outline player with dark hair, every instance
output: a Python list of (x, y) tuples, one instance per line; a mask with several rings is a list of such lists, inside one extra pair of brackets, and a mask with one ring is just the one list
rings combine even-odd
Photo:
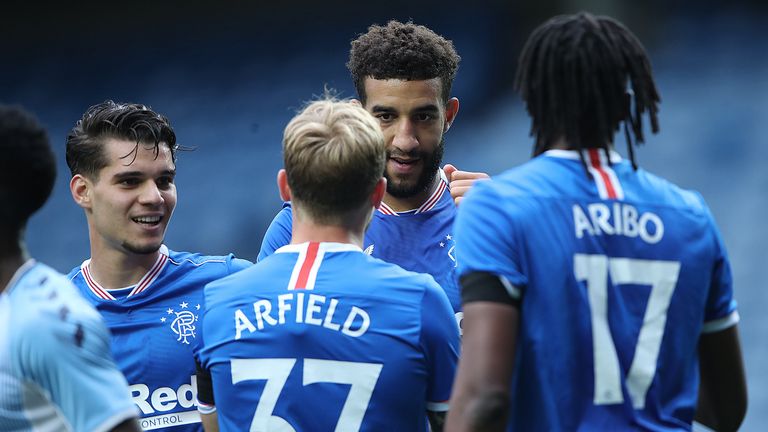
[(0, 105), (0, 238), (0, 431), (68, 430), (85, 431), (139, 431), (135, 409), (128, 395), (127, 383), (116, 367), (109, 350), (109, 333), (97, 312), (83, 300), (66, 278), (49, 267), (30, 258), (25, 246), (24, 233), (29, 217), (45, 203), (51, 192), (56, 177), (56, 165), (47, 134), (34, 117), (19, 108)]
[(118, 365), (128, 380), (134, 401), (142, 413), (141, 426), (146, 429), (185, 430), (201, 430), (200, 419), (195, 406), (197, 389), (192, 348), (198, 333), (196, 321), (201, 308), (202, 290), (206, 283), (224, 277), (250, 265), (247, 261), (228, 256), (210, 256), (169, 250), (163, 243), (165, 232), (176, 204), (176, 136), (167, 118), (143, 105), (108, 101), (89, 108), (67, 136), (67, 162), (71, 172), (70, 191), (75, 202), (84, 209), (89, 229), (91, 257), (70, 272), (69, 277), (103, 316), (113, 335), (112, 350)]
[[(635, 36), (614, 18), (581, 14), (554, 17), (533, 31), (520, 56), (516, 83), (531, 117), (535, 140), (534, 159), (474, 188), (460, 208), (456, 224), (460, 260), (459, 269), (465, 315), (463, 350), (447, 426), (452, 431), (485, 431), (506, 430), (690, 430), (694, 419), (717, 430), (737, 430), (745, 414), (747, 395), (737, 327), (738, 320), (728, 256), (712, 216), (701, 196), (636, 167), (632, 140), (643, 142), (641, 117), (649, 115), (654, 133), (658, 128), (656, 116), (659, 99), (646, 52)], [(623, 122), (630, 160), (623, 160), (613, 148), (614, 135)]]
[[(388, 182), (383, 202), (375, 214), (364, 241), (366, 252), (385, 261), (397, 264), (408, 270), (431, 274), (447, 293), (459, 322), (461, 318), (461, 307), (455, 270), (456, 260), (452, 233), (456, 207), (462, 196), (478, 178), (487, 178), (487, 174), (458, 171), (451, 164), (440, 170), (444, 147), (444, 136), (458, 113), (459, 100), (449, 95), (460, 59), (451, 42), (421, 25), (391, 21), (385, 26), (372, 25), (368, 31), (352, 42), (348, 66), (363, 107), (376, 117), (384, 134), (387, 153), (385, 176)], [(263, 258), (290, 241), (291, 225), (291, 206), (288, 202), (276, 217), (265, 234), (259, 258)]]
[(431, 276), (409, 272), (362, 253), (364, 230), (385, 194), (386, 182), (382, 176), (386, 159), (382, 133), (376, 120), (358, 105), (343, 101), (323, 100), (310, 104), (286, 126), (283, 143), (285, 168), (278, 173), (280, 196), (293, 202), (292, 242), (247, 270), (207, 285), (199, 357), (203, 368), (212, 375), (219, 423), (206, 421), (206, 430), (355, 431), (425, 431), (428, 413), (434, 431), (441, 431), (458, 355), (459, 336), (448, 298)]

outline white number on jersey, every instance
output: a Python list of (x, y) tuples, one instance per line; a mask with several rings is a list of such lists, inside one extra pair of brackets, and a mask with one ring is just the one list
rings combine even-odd
[(574, 259), (574, 271), (577, 281), (586, 281), (590, 308), (593, 339), (594, 371), (594, 404), (599, 405), (618, 404), (623, 402), (619, 361), (608, 323), (608, 275), (615, 285), (635, 284), (652, 286), (633, 359), (626, 380), (627, 391), (635, 409), (643, 409), (645, 405), (645, 397), (655, 375), (658, 356), (664, 332), (668, 308), (679, 275), (680, 263), (675, 261), (644, 260), (625, 258), (612, 258), (602, 255), (575, 254)]
[[(335, 430), (337, 432), (359, 430), (365, 413), (383, 365), (381, 364), (312, 359), (304, 359), (303, 386), (323, 382), (352, 385), (341, 411)], [(277, 358), (273, 359), (231, 359), (232, 383), (236, 384), (243, 381), (256, 380), (267, 380), (250, 427), (251, 432), (264, 431), (295, 432), (294, 428), (283, 418), (272, 415), (282, 390), (297, 360), (288, 358)]]

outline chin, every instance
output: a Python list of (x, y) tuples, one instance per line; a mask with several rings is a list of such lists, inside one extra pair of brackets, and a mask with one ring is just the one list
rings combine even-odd
[(145, 244), (141, 245), (125, 243), (122, 245), (125, 249), (132, 253), (142, 255), (151, 254), (156, 252), (161, 248), (162, 242), (154, 244)]

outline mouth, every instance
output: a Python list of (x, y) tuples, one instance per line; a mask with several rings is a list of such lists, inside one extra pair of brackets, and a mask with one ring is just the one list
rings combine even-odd
[(155, 226), (159, 225), (163, 218), (163, 217), (159, 215), (153, 216), (142, 216), (131, 218), (136, 223), (147, 226)]
[(389, 160), (391, 163), (391, 168), (396, 172), (406, 174), (414, 171), (422, 159), (418, 158), (410, 158), (394, 157), (390, 157)]

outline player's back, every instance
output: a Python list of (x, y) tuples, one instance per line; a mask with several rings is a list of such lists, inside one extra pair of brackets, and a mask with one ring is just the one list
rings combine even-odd
[(109, 334), (97, 312), (86, 303), (65, 277), (45, 265), (30, 260), (18, 270), (5, 291), (0, 294), (0, 431), (61, 430), (107, 430), (137, 414), (127, 392), (127, 384), (109, 355)]
[(286, 246), (250, 269), (208, 285), (205, 291), (205, 314), (203, 320), (203, 348), (200, 355), (203, 366), (212, 373), (219, 421), (223, 430), (245, 430), (254, 425), (262, 428), (286, 423), (296, 431), (331, 430), (343, 431), (366, 430), (425, 430), (425, 409), (441, 411), (439, 404), (448, 400), (458, 353), (458, 331), (448, 299), (430, 276), (407, 272), (396, 266), (365, 255), (358, 247), (334, 243), (306, 243)]
[[(482, 256), (459, 256), (460, 261), (469, 260), (468, 267), (501, 274), (522, 291), (519, 357), (513, 389), (512, 430), (689, 430), (696, 406), (698, 377), (696, 344), (702, 331), (721, 329), (737, 321), (726, 255), (709, 211), (699, 195), (681, 189), (645, 171), (636, 171), (625, 161), (608, 164), (603, 153), (587, 152), (588, 175), (575, 152), (552, 150), (478, 188), (474, 215), (458, 223), (487, 223), (495, 228), (484, 231), (487, 236), (504, 236), (508, 249), (496, 251), (505, 258), (481, 265)], [(478, 244), (483, 238), (460, 240)]]

